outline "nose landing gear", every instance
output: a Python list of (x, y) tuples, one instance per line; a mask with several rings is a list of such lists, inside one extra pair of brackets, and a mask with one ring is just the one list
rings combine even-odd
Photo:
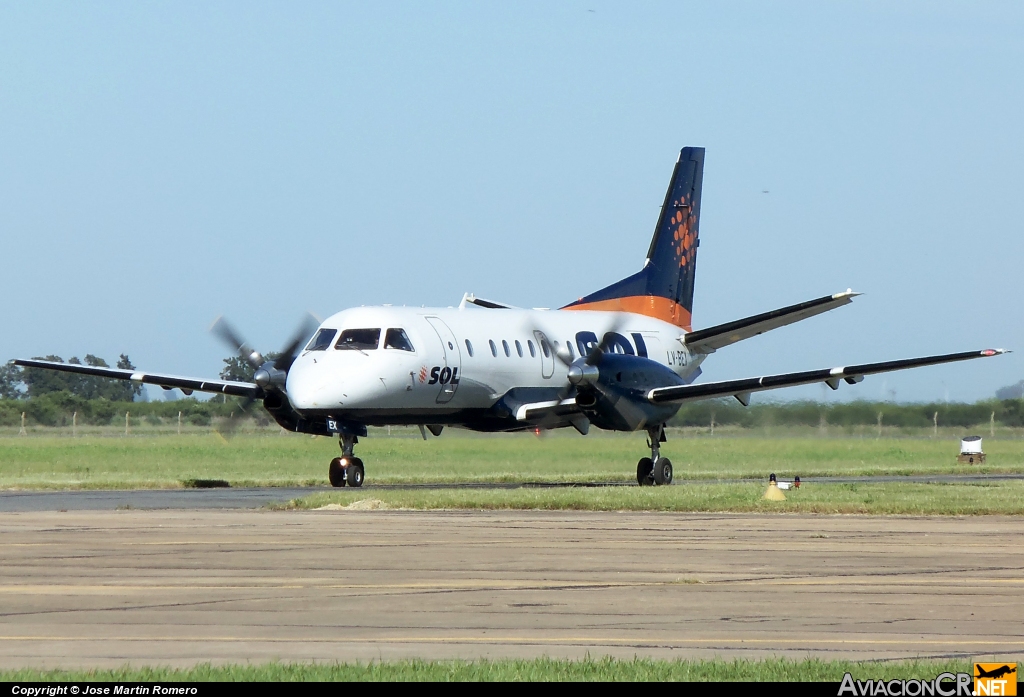
[(330, 463), (328, 475), (332, 487), (343, 487), (347, 484), (352, 487), (362, 487), (365, 472), (362, 460), (354, 455), (354, 446), (358, 441), (357, 435), (341, 434), (339, 444), (342, 450), (342, 456), (334, 458)]
[(668, 458), (660, 456), (660, 443), (667, 441), (663, 424), (649, 429), (648, 445), (651, 449), (651, 458), (645, 457), (638, 462), (637, 471), (637, 481), (640, 486), (657, 485), (667, 485), (672, 483), (673, 475), (672, 463)]

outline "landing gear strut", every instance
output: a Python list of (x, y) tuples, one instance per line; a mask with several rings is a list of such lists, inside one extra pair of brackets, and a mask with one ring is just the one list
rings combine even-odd
[(339, 439), (339, 444), (342, 450), (342, 456), (334, 458), (330, 464), (328, 473), (330, 482), (333, 487), (343, 487), (347, 484), (352, 487), (360, 487), (364, 479), (364, 468), (362, 460), (354, 456), (354, 446), (358, 441), (358, 436), (342, 433)]
[(663, 424), (648, 429), (649, 438), (648, 445), (651, 449), (651, 458), (645, 457), (638, 462), (637, 471), (637, 481), (640, 486), (653, 485), (664, 485), (671, 484), (673, 477), (672, 463), (668, 458), (660, 456), (660, 443), (667, 441)]

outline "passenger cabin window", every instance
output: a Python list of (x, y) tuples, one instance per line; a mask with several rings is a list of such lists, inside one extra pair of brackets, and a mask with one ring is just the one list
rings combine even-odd
[(316, 334), (306, 347), (305, 351), (323, 351), (328, 348), (337, 332), (335, 329), (321, 328)]
[(493, 340), (488, 340), (489, 345), (492, 355), (492, 356), (496, 357), (497, 355), (497, 351), (496, 346)]
[(511, 354), (509, 345), (506, 340), (502, 340), (502, 344), (504, 352), (506, 356), (506, 357), (510, 357)]
[(536, 353), (534, 344), (532, 340), (528, 340), (527, 345), (528, 343), (528, 347), (531, 357), (532, 358), (536, 357)]
[(550, 352), (550, 348), (548, 343), (545, 339), (540, 342), (541, 348), (545, 358), (550, 357), (551, 353)]
[(519, 340), (515, 340), (515, 344), (517, 352), (519, 357), (523, 357), (524, 355), (522, 346)]
[(384, 349), (393, 349), (412, 352), (415, 351), (405, 331), (400, 328), (389, 328), (386, 334), (384, 344)]
[(570, 360), (575, 360), (575, 355), (574, 350), (572, 344), (572, 342), (568, 342), (567, 341), (566, 346), (568, 350), (570, 358)]
[(470, 341), (471, 340), (465, 339), (465, 343), (467, 350), (469, 356), (472, 357), (474, 356), (474, 352), (473, 347)]
[(342, 331), (340, 337), (335, 345), (335, 349), (346, 350), (373, 350), (377, 348), (379, 342), (381, 330), (378, 327), (373, 329), (350, 329)]

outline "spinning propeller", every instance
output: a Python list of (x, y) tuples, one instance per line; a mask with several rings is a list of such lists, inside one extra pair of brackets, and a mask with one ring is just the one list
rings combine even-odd
[[(613, 323), (604, 333), (600, 342), (591, 348), (586, 355), (573, 360), (569, 349), (564, 345), (555, 346), (547, 337), (547, 332), (538, 331), (553, 354), (567, 369), (567, 383), (555, 394), (558, 403), (568, 398), (574, 389), (576, 390), (576, 401), (582, 408), (596, 405), (596, 396), (586, 394), (592, 391), (602, 395), (622, 420), (629, 424), (643, 424), (647, 416), (625, 396), (603, 384), (600, 379), (600, 365), (625, 321), (625, 317), (619, 313)], [(540, 420), (539, 428), (546, 429), (554, 428), (561, 421), (561, 417), (552, 412)], [(583, 428), (573, 423), (584, 434), (589, 425), (588, 421)]]
[[(286, 398), (286, 386), (287, 374), (302, 347), (320, 324), (311, 313), (305, 313), (299, 326), (281, 352), (269, 360), (242, 338), (238, 333), (222, 316), (217, 318), (209, 330), (230, 347), (254, 369), (253, 381), (267, 393), (277, 393)], [(238, 425), (241, 414), (245, 414), (257, 398), (248, 397), (239, 405), (239, 412), (234, 412), (219, 432), (226, 436), (234, 432)]]

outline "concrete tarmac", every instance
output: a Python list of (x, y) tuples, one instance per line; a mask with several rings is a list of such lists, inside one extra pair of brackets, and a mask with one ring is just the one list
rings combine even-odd
[(5, 668), (146, 665), (185, 666), (203, 662), (343, 661), (405, 658), (582, 656), (725, 657), (773, 656), (868, 659), (950, 656), (1024, 658), (1024, 518), (985, 516), (961, 518), (655, 513), (177, 510), (0, 513), (0, 666)]

